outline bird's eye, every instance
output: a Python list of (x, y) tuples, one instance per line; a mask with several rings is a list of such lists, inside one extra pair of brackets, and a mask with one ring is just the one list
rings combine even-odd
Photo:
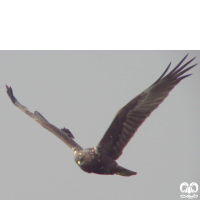
[(83, 160), (85, 160), (85, 159), (84, 155), (81, 159), (81, 161), (80, 159), (77, 163), (80, 165)]

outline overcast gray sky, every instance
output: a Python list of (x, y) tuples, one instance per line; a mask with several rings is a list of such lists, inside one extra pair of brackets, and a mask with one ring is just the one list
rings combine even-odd
[(0, 71), (1, 127), (0, 152), (1, 163), (0, 169), (0, 199), (11, 200), (40, 200), (93, 199), (97, 200), (104, 199), (145, 199), (180, 199), (180, 192), (179, 187), (182, 182), (197, 182), (200, 186), (200, 159), (199, 155), (200, 147), (200, 105), (200, 64), (191, 70), (192, 76), (184, 80), (171, 92), (169, 96), (151, 115), (140, 128), (124, 150), (122, 156), (116, 161), (122, 166), (131, 170), (138, 172), (138, 175), (130, 177), (112, 176), (105, 176), (85, 173), (74, 162), (73, 153), (65, 144), (15, 107), (11, 103), (5, 91), (5, 83), (13, 87), (14, 93), (19, 102), (28, 107), (32, 111), (37, 110), (49, 121), (60, 128), (66, 127), (73, 133), (77, 142), (84, 148), (93, 147), (97, 145), (113, 119), (117, 111), (133, 98), (158, 79), (171, 60), (172, 64), (171, 69), (189, 52), (188, 60), (196, 56), (194, 63), (200, 63), (200, 51), (0, 51)]

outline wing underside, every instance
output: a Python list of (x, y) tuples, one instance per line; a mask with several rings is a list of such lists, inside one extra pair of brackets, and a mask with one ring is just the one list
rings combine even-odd
[(37, 111), (36, 111), (33, 113), (29, 111), (26, 107), (19, 103), (15, 97), (14, 98), (13, 92), (11, 87), (8, 87), (6, 84), (7, 93), (13, 104), (17, 107), (23, 112), (40, 124), (43, 127), (54, 134), (55, 135), (71, 148), (74, 152), (74, 150), (83, 149), (72, 139), (74, 138), (72, 134), (69, 130), (64, 128), (62, 129), (57, 128), (57, 127), (50, 123)]
[(124, 148), (133, 136), (137, 130), (145, 120), (151, 113), (154, 110), (159, 106), (168, 95), (171, 90), (182, 80), (192, 74), (183, 75), (192, 68), (196, 66), (197, 64), (187, 67), (195, 58), (192, 59), (182, 66), (181, 66), (187, 56), (187, 54), (181, 61), (170, 73), (166, 75), (171, 63), (170, 64), (158, 80), (148, 88), (132, 100), (119, 111), (108, 129), (99, 143), (96, 147), (96, 151), (100, 153), (101, 152), (105, 154), (109, 155), (115, 159), (119, 158)]

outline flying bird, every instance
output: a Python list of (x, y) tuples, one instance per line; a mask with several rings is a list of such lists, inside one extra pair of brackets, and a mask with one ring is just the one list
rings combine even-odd
[(6, 85), (8, 95), (14, 105), (49, 131), (51, 132), (64, 142), (74, 153), (75, 161), (80, 168), (84, 171), (88, 173), (92, 173), (104, 175), (111, 175), (115, 174), (123, 176), (130, 176), (135, 175), (138, 173), (125, 168), (117, 164), (116, 160), (122, 155), (122, 152), (125, 147), (141, 125), (150, 114), (154, 110), (159, 106), (168, 95), (171, 90), (181, 81), (192, 74), (183, 75), (188, 71), (197, 65), (197, 64), (187, 67), (195, 58), (192, 59), (182, 66), (183, 61), (184, 62), (188, 55), (186, 55), (174, 69), (170, 73), (166, 74), (171, 64), (171, 62), (168, 66), (160, 78), (149, 87), (133, 99), (121, 109), (119, 110), (111, 124), (98, 144), (98, 145), (93, 148), (84, 149), (74, 141), (74, 137), (70, 131), (66, 128), (60, 129), (55, 126), (48, 121), (37, 111), (33, 113), (29, 111), (26, 107), (19, 103), (13, 94), (12, 88)]

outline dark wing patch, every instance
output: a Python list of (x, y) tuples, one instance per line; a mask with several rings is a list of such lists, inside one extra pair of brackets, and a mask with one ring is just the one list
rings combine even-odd
[(81, 148), (72, 138), (74, 138), (72, 134), (69, 130), (64, 128), (64, 131), (62, 128), (62, 130), (58, 128), (52, 124), (47, 121), (38, 111), (36, 111), (33, 113), (29, 111), (28, 110), (26, 107), (19, 103), (15, 97), (14, 98), (13, 92), (11, 87), (8, 87), (6, 84), (7, 93), (13, 104), (17, 107), (23, 112), (33, 119), (46, 129), (51, 132), (55, 135), (71, 148), (73, 151), (76, 150), (82, 150), (82, 146)]
[(99, 143), (96, 147), (97, 152), (106, 154), (111, 156), (112, 158), (117, 159), (121, 155), (124, 148), (133, 136), (137, 130), (154, 109), (156, 109), (168, 95), (171, 90), (183, 79), (191, 75), (192, 74), (181, 76), (186, 72), (197, 65), (197, 64), (191, 66), (187, 68), (185, 67), (192, 62), (195, 58), (192, 59), (185, 64), (181, 67), (182, 62), (183, 63), (187, 56), (187, 54), (181, 61), (169, 74), (165, 76), (171, 64), (170, 64), (158, 80), (148, 88), (139, 95), (137, 96), (119, 111), (108, 129)]
[(65, 128), (65, 127), (62, 129), (61, 130), (65, 133), (67, 133), (69, 137), (74, 139), (74, 138), (73, 134), (69, 131), (70, 130)]

